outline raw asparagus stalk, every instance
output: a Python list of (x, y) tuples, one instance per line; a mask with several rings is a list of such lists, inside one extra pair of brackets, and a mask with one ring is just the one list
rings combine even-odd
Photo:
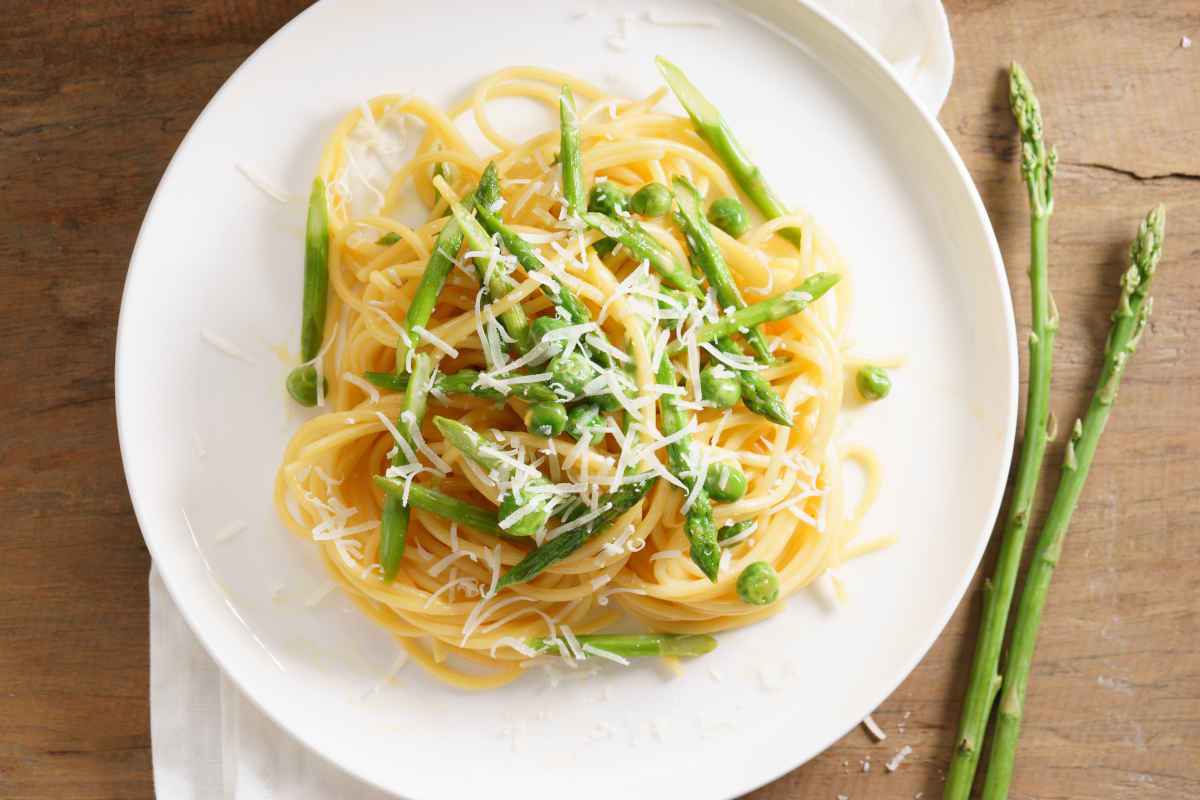
[[(679, 68), (662, 57), (657, 57), (656, 62), (663, 77), (691, 119), (697, 131), (719, 157), (737, 184), (766, 218), (773, 220), (790, 212), (768, 186), (760, 170), (751, 160), (739, 143), (716, 107), (711, 104), (687, 78)], [(803, 240), (802, 229), (789, 227), (778, 231), (781, 235), (799, 249)]]
[[(550, 483), (539, 475), (528, 480), (522, 487), (506, 490), (502, 496), (499, 513), (500, 523), (511, 536), (533, 536), (544, 526), (554, 506), (554, 495), (536, 491), (540, 487), (548, 487)], [(501, 456), (495, 447), (471, 428), (458, 421), (439, 416), (434, 418), (434, 423), (448, 443), (469, 459), (487, 471), (499, 481), (511, 482), (518, 469)], [(525, 513), (505, 527), (508, 518), (519, 510)]]
[(563, 193), (569, 213), (576, 217), (584, 211), (584, 190), (580, 146), (580, 133), (574, 97), (570, 87), (564, 84), (561, 89), (559, 105), (561, 137), (560, 142), (560, 155), (563, 189)]
[[(585, 645), (625, 658), (664, 656), (686, 657), (699, 656), (716, 649), (717, 642), (714, 637), (706, 635), (672, 634), (584, 634), (575, 637), (581, 647)], [(539, 652), (556, 649), (555, 639), (544, 637), (534, 637), (527, 640), (527, 646)]]
[(286, 381), (287, 390), (297, 402), (308, 407), (316, 405), (317, 369), (312, 362), (320, 352), (324, 331), (327, 307), (329, 234), (326, 192), (322, 179), (318, 177), (313, 181), (307, 216), (301, 330), (301, 359), (304, 363), (290, 372)]
[[(409, 508), (418, 508), (440, 516), (478, 531), (504, 537), (507, 533), (500, 527), (498, 517), (494, 510), (480, 507), (433, 489), (414, 483), (407, 490), (407, 500)], [(375, 484), (389, 495), (403, 497), (406, 491), (405, 482), (376, 475), (374, 479)]]
[(1051, 379), (1052, 349), (1058, 323), (1048, 288), (1047, 269), (1048, 222), (1053, 209), (1053, 184), (1056, 156), (1044, 143), (1041, 110), (1028, 78), (1018, 65), (1013, 63), (1010, 76), (1010, 101), (1020, 134), (1022, 148), (1021, 173), (1027, 187), (1031, 218), (1031, 264), (1030, 269), (1032, 330), (1029, 338), (1030, 358), (1024, 434), (994, 577), (985, 583), (980, 631), (944, 794), (945, 800), (966, 800), (970, 792), (993, 705), (1002, 681), (997, 668), (1048, 437), (1049, 408), (1048, 399)]
[[(385, 582), (391, 582), (396, 577), (405, 546), (410, 513), (401, 496), (390, 494), (384, 500), (380, 528), (379, 560)], [(410, 449), (414, 448), (412, 430), (420, 424), (426, 409), (427, 399), (434, 363), (429, 354), (417, 353), (414, 357), (413, 368), (405, 395), (404, 408), (400, 416), (397, 428), (408, 444)], [(406, 463), (404, 455), (398, 446), (391, 463), (396, 466)]]
[[(449, 204), (454, 219), (462, 230), (467, 243), (475, 252), (493, 253), (494, 245), (490, 237), (473, 215), (474, 207), (469, 210), (461, 203), (450, 199)], [(515, 284), (507, 272), (486, 256), (477, 256), (474, 261), (481, 285), (485, 287), (493, 302), (502, 298), (515, 288)], [(529, 322), (523, 307), (517, 304), (500, 314), (500, 320), (511, 337), (515, 340), (518, 351), (523, 353), (529, 349)], [(494, 164), (489, 164), (483, 175), (494, 177), (496, 173)]]
[(1150, 285), (1160, 259), (1166, 213), (1161, 205), (1150, 212), (1141, 225), (1131, 249), (1131, 266), (1121, 279), (1121, 292), (1105, 348), (1104, 360), (1097, 385), (1083, 419), (1075, 423), (1067, 448), (1059, 484), (1035, 548), (1022, 592), (1005, 667), (1005, 676), (983, 792), (983, 800), (1004, 800), (1008, 795), (1027, 686), (1039, 627), (1050, 584), (1073, 513), (1083, 489), (1100, 438), (1110, 414), (1126, 366), (1146, 326), (1151, 310)]
[(497, 592), (505, 587), (531, 580), (547, 568), (576, 552), (589, 540), (603, 531), (622, 515), (642, 500), (657, 479), (652, 477), (621, 486), (614, 491), (601, 496), (599, 507), (605, 511), (587, 523), (566, 531), (531, 552), (501, 577), (497, 585)]
[(622, 245), (632, 253), (635, 259), (648, 261), (651, 267), (670, 285), (697, 297), (703, 297), (703, 291), (688, 269), (676, 259), (672, 253), (664, 247), (637, 223), (623, 218), (613, 217), (597, 212), (590, 212), (582, 215), (586, 223)]
[[(507, 396), (497, 390), (477, 383), (480, 374), (477, 370), (465, 369), (454, 373), (440, 374), (435, 379), (433, 388), (437, 392), (447, 394), (468, 394), (484, 399), (502, 401)], [(557, 394), (545, 384), (527, 383), (510, 385), (511, 395), (531, 403), (552, 402), (559, 399)], [(378, 387), (399, 392), (406, 391), (410, 377), (406, 374), (368, 371), (363, 374), (367, 380)]]
[[(701, 343), (732, 335), (746, 328), (768, 322), (780, 320), (802, 312), (809, 304), (822, 296), (840, 280), (840, 276), (833, 273), (817, 273), (804, 281), (801, 286), (770, 299), (746, 306), (713, 322), (698, 328), (695, 332), (697, 342)], [(668, 352), (672, 354), (680, 353), (687, 345), (678, 341), (672, 344)]]
[[(414, 327), (427, 325), (462, 244), (463, 230), (455, 219), (450, 219), (438, 234), (433, 251), (419, 282), (404, 323), (410, 339), (415, 336)], [(471, 203), (477, 202), (486, 207), (494, 203), (499, 195), (499, 183), (494, 171), (482, 177), (478, 187), (466, 200)], [(403, 348), (398, 348), (398, 371), (404, 360)]]
[[(720, 249), (714, 240), (702, 206), (700, 195), (687, 179), (677, 175), (672, 181), (673, 194), (679, 209), (678, 219), (685, 234), (693, 260), (701, 269), (715, 292), (720, 308), (742, 310), (746, 305)], [(764, 337), (755, 325), (749, 325), (744, 335), (759, 362), (767, 363), (772, 359)]]
[[(691, 435), (686, 435), (667, 446), (669, 470), (683, 484), (685, 497), (694, 498), (685, 516), (684, 532), (690, 542), (690, 555), (693, 561), (710, 580), (716, 583), (721, 553), (710, 499), (703, 485), (707, 474), (696, 470)], [(659, 399), (662, 434), (666, 437), (682, 431), (687, 425), (687, 415), (678, 405), (674, 396), (664, 393)], [(676, 386), (677, 378), (673, 364), (668, 357), (663, 357), (658, 368), (656, 382), (664, 386)]]

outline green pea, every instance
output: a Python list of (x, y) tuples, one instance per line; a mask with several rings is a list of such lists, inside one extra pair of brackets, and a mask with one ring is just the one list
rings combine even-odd
[(743, 534), (755, 524), (757, 520), (751, 519), (738, 522), (728, 522), (718, 530), (718, 541), (723, 542)]
[(670, 190), (663, 183), (653, 182), (645, 185), (632, 196), (629, 205), (629, 210), (637, 214), (648, 217), (659, 217), (665, 214), (670, 210), (672, 203), (672, 196)]
[[(548, 316), (537, 317), (532, 323), (530, 330), (533, 343), (540, 343), (546, 335), (552, 331), (567, 327), (568, 323), (556, 317)], [(560, 339), (549, 342), (549, 354), (553, 356), (561, 353), (566, 344), (565, 340)]]
[(526, 429), (537, 435), (549, 437), (557, 436), (563, 432), (567, 424), (568, 418), (567, 410), (562, 403), (550, 401), (532, 404), (529, 408), (526, 415)]
[(584, 403), (571, 408), (567, 416), (566, 433), (578, 441), (587, 436), (589, 444), (595, 444), (601, 441), (604, 436), (602, 430), (604, 423), (600, 408), (595, 403)]
[(627, 211), (629, 203), (629, 194), (608, 180), (594, 184), (588, 196), (588, 211), (601, 213), (612, 216), (619, 211)]
[(528, 495), (518, 490), (505, 492), (501, 499), (497, 513), (498, 519), (504, 520), (512, 515), (517, 511), (532, 504), (536, 506), (535, 510), (523, 516), (504, 532), (512, 536), (534, 536), (544, 525), (549, 515), (547, 505), (549, 495), (544, 494)]
[(891, 381), (887, 371), (880, 367), (870, 366), (864, 366), (857, 371), (856, 381), (857, 389), (864, 400), (875, 401), (883, 399), (891, 392)]
[(549, 363), (549, 371), (551, 375), (551, 384), (557, 384), (561, 386), (573, 396), (581, 394), (586, 386), (597, 377), (598, 373), (596, 369), (588, 358), (578, 352), (573, 352), (558, 355)]
[(723, 463), (715, 463), (708, 466), (705, 481), (705, 489), (711, 498), (720, 502), (735, 502), (745, 495), (747, 487), (747, 480), (745, 474), (735, 466)]
[(701, 394), (703, 399), (721, 409), (733, 408), (741, 399), (741, 384), (734, 372), (722, 364), (712, 363), (701, 370), (700, 377)]
[[(286, 388), (291, 397), (302, 406), (311, 407), (316, 406), (317, 402), (316, 381), (316, 367), (310, 364), (297, 367), (290, 372), (285, 382)], [(326, 380), (323, 387), (325, 393), (328, 394), (328, 381)]]
[(717, 200), (711, 205), (708, 214), (708, 218), (711, 223), (733, 237), (738, 238), (749, 229), (749, 220), (746, 210), (736, 197), (725, 197)]
[(774, 568), (767, 561), (758, 561), (747, 566), (739, 576), (736, 586), (738, 595), (745, 603), (753, 605), (767, 605), (776, 601), (780, 594), (779, 578)]

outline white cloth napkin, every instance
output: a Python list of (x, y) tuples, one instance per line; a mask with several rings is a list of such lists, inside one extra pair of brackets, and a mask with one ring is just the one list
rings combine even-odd
[[(297, 742), (249, 702), (215, 664), (188, 627), (154, 568), (149, 577), (151, 674), (150, 679), (152, 751), (156, 795), (161, 800), (274, 800), (331, 800), (335, 798), (385, 800), (389, 797), (341, 771)], [(953, 53), (946, 16), (940, 0), (813, 0), (878, 51), (930, 112), (936, 114), (947, 96), (953, 73)]]

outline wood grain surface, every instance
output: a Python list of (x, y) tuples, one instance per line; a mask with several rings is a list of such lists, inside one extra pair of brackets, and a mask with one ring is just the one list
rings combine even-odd
[[(1027, 223), (1002, 72), (1010, 58), (1023, 62), (1038, 86), (1049, 136), (1061, 153), (1051, 248), (1053, 289), (1062, 315), (1051, 404), (1061, 421), (1079, 414), (1094, 379), (1129, 240), (1141, 215), (1160, 200), (1169, 207), (1166, 253), (1156, 282), (1154, 320), (1130, 369), (1058, 569), (1037, 654), (1013, 793), (1015, 798), (1200, 798), (1200, 293), (1200, 47), (1181, 48), (1181, 35), (1200, 39), (1198, 0), (1135, 3), (1116, 0), (948, 0), (959, 63), (942, 120), (980, 188), (1005, 253), (1021, 330), (1027, 323)], [(146, 580), (149, 564), (122, 476), (113, 409), (113, 350), (121, 288), (138, 225), (169, 158), (207, 100), (248, 54), (303, 6), (293, 0), (91, 0), (85, 3), (2, 0), (0, 9), (0, 388), (0, 798), (151, 798)], [(874, 716), (890, 736), (878, 745), (857, 729), (816, 760), (751, 795), (756, 800), (940, 797), (978, 613), (977, 584), (927, 658)], [(883, 765), (905, 744), (914, 752), (894, 774)], [(1061, 440), (1051, 445), (1050, 466), (1061, 460)]]

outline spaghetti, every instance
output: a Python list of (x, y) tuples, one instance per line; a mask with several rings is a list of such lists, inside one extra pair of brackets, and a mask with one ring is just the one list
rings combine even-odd
[[(477, 690), (501, 685), (551, 657), (528, 643), (548, 640), (569, 664), (587, 653), (624, 661), (575, 638), (604, 630), (626, 614), (658, 633), (706, 634), (753, 623), (781, 611), (784, 599), (842, 562), (878, 484), (878, 465), (864, 449), (840, 450), (833, 436), (843, 402), (844, 340), (852, 299), (849, 279), (802, 312), (761, 325), (773, 358), (755, 365), (689, 338), (723, 313), (710, 299), (678, 310), (677, 296), (628, 247), (596, 252), (604, 234), (567, 212), (556, 129), (516, 142), (503, 135), (489, 115), (489, 104), (501, 98), (521, 98), (557, 110), (561, 85), (579, 97), (580, 155), (585, 186), (607, 183), (627, 191), (682, 175), (707, 199), (739, 195), (734, 182), (688, 119), (657, 110), (666, 88), (638, 100), (610, 96), (593, 84), (547, 69), (520, 67), (493, 73), (447, 113), (414, 96), (384, 95), (363, 103), (340, 121), (325, 147), (318, 170), (328, 193), (328, 311), (317, 365), (320, 413), (300, 426), (284, 452), (273, 495), (280, 518), (295, 534), (316, 544), (337, 583), (368, 617), (388, 630), (427, 671), (454, 685)], [(631, 474), (650, 475), (654, 483), (644, 497), (574, 552), (528, 580), (493, 592), (503, 574), (565, 526), (556, 515), (534, 540), (495, 536), (414, 505), (395, 580), (384, 581), (379, 556), (385, 494), (376, 482), (403, 444), (397, 425), (406, 396), (366, 382), (364, 373), (403, 371), (416, 351), (437, 359), (437, 376), (478, 370), (503, 399), (432, 390), (429, 407), (399, 480), (494, 510), (505, 483), (449, 445), (432, 418), (457, 420), (489, 441), (496, 452), (538, 474), (556, 500), (596, 515), (600, 497)], [(619, 408), (603, 418), (598, 440), (539, 435), (524, 428), (530, 407), (506, 380), (544, 374), (546, 354), (531, 350), (518, 358), (497, 319), (518, 305), (530, 320), (556, 313), (545, 287), (550, 278), (570, 288), (591, 313), (592, 328), (563, 334), (560, 347), (601, 350), (618, 375)], [(796, 212), (761, 223), (738, 238), (712, 232), (737, 285), (750, 301), (779, 295), (820, 272), (849, 277), (835, 246), (807, 215)], [(468, 199), (489, 161), (496, 165), (501, 198), (492, 208), (545, 262), (544, 274), (527, 271), (501, 249), (459, 255), (426, 325), (409, 334), (405, 319), (442, 229), (449, 223), (448, 202)], [(690, 419), (680, 436), (691, 437), (697, 470), (719, 462), (741, 470), (747, 486), (739, 499), (712, 504), (714, 524), (744, 523), (721, 546), (715, 581), (690, 559), (685, 517), (700, 490), (673, 477), (656, 405), (666, 393)], [(703, 400), (700, 366), (728, 361), (765, 379), (794, 419), (790, 428), (738, 406), (721, 409)], [(778, 573), (780, 602), (750, 606), (734, 588), (744, 566), (765, 560)], [(689, 243), (668, 217), (637, 221), (665, 251), (687, 265)], [(508, 272), (513, 287), (501, 298), (492, 298), (468, 264), (476, 256)], [(378, 134), (415, 120), (425, 127), (413, 156), (400, 164), (396, 145)], [(847, 509), (841, 467), (844, 458), (859, 462), (869, 476), (863, 502)], [(656, 382), (668, 339), (677, 342), (678, 387)], [(404, 225), (399, 210), (413, 192), (429, 213), (423, 225)], [(455, 124), (467, 115), (496, 152), (483, 156)], [(786, 229), (803, 232), (798, 248), (777, 234)], [(365, 153), (374, 155), (375, 173), (364, 166)]]

